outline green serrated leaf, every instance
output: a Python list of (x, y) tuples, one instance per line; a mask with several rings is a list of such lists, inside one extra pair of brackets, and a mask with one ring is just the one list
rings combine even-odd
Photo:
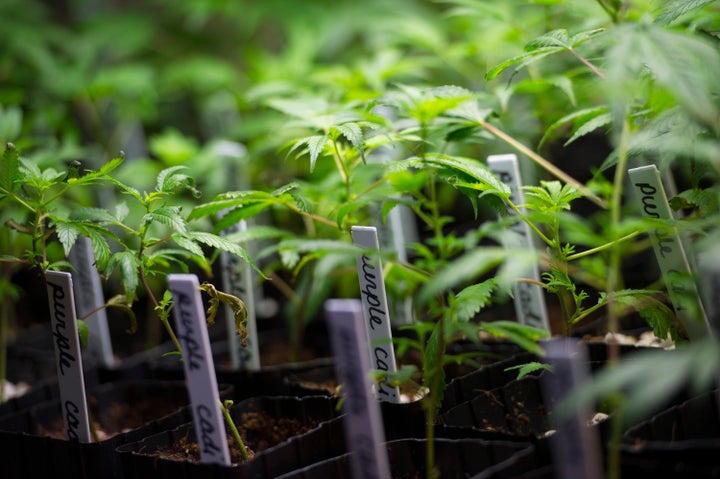
[(191, 239), (181, 234), (174, 234), (172, 237), (174, 242), (179, 246), (184, 249), (197, 256), (203, 256), (204, 254), (201, 246)]
[(20, 165), (17, 151), (13, 143), (7, 143), (2, 158), (2, 164), (0, 168), (0, 193), (11, 193), (15, 191), (19, 185), (18, 182), (21, 176), (20, 173)]
[(187, 232), (187, 236), (193, 240), (209, 246), (218, 250), (227, 252), (237, 256), (247, 263), (264, 278), (264, 274), (254, 262), (245, 248), (221, 236), (206, 232), (195, 231)]
[(494, 279), (490, 279), (481, 283), (466, 287), (457, 294), (455, 299), (455, 303), (457, 319), (461, 321), (468, 321), (474, 317), (480, 310), (490, 304), (492, 299), (492, 295), (496, 288), (496, 283)]
[(180, 215), (180, 207), (169, 206), (156, 209), (151, 212), (147, 213), (143, 216), (143, 221), (147, 224), (154, 222), (157, 222), (166, 226), (179, 233), (185, 233), (187, 229), (185, 221)]
[(661, 8), (662, 9), (655, 22), (661, 25), (669, 25), (685, 14), (689, 12), (700, 8), (715, 1), (716, 0), (673, 0), (665, 3)]
[(538, 340), (548, 338), (550, 333), (543, 329), (536, 328), (511, 321), (502, 321), (485, 322), (479, 323), (482, 329), (496, 337), (508, 339), (530, 352), (537, 355), (541, 355), (542, 351), (537, 342)]
[(138, 268), (140, 267), (140, 262), (133, 252), (129, 251), (122, 251), (113, 254), (108, 262), (107, 271), (111, 274), (116, 268), (120, 270), (121, 282), (128, 302), (132, 303), (135, 299), (137, 287), (139, 286)]
[(288, 153), (288, 155), (301, 147), (306, 146), (306, 151), (309, 155), (310, 159), (310, 172), (314, 172), (315, 165), (317, 160), (322, 153), (328, 140), (328, 135), (314, 135), (297, 141), (291, 148)]
[(552, 372), (553, 370), (552, 366), (548, 364), (534, 361), (527, 363), (523, 364), (506, 368), (506, 371), (514, 370), (518, 370), (518, 374), (517, 379), (520, 379), (526, 376), (538, 371), (545, 370)]
[(334, 128), (338, 130), (358, 151), (364, 163), (365, 161), (365, 156), (363, 144), (363, 134), (359, 124), (355, 122), (350, 122), (337, 125)]
[(57, 236), (63, 247), (65, 255), (69, 255), (70, 251), (75, 243), (81, 232), (77, 225), (73, 222), (57, 221), (55, 223), (55, 231)]

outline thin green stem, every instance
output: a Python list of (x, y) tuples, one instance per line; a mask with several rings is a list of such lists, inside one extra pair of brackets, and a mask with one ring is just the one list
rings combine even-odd
[(568, 49), (570, 53), (574, 55), (578, 60), (586, 66), (597, 76), (602, 79), (606, 79), (605, 75), (593, 64), (588, 60), (577, 52), (574, 48), (570, 47)]
[(614, 247), (623, 242), (631, 239), (641, 234), (641, 231), (634, 231), (634, 232), (600, 246), (593, 248), (577, 253), (569, 255), (566, 258), (567, 261), (573, 261)]
[(551, 247), (554, 247), (554, 242), (549, 239), (534, 223), (527, 218), (515, 204), (508, 200), (505, 201), (513, 210), (520, 219), (530, 227), (533, 232), (537, 234), (544, 243)]
[(242, 457), (243, 461), (247, 461), (249, 458), (249, 453), (231, 416), (230, 412), (230, 408), (233, 404), (233, 400), (227, 400), (224, 402), (220, 400), (220, 407), (224, 417), (226, 424), (230, 430)]
[(332, 142), (334, 152), (333, 157), (336, 165), (346, 188), (346, 193), (349, 201), (351, 193), (350, 180), (350, 174), (345, 164), (344, 158), (339, 150), (337, 142), (333, 139)]
[[(620, 223), (621, 214), (623, 186), (628, 157), (629, 123), (625, 116), (623, 123), (620, 142), (618, 150), (618, 159), (615, 172), (610, 208), (610, 225), (614, 231)], [(615, 333), (619, 330), (618, 316), (614, 301), (612, 297), (614, 293), (620, 286), (621, 281), (620, 276), (622, 253), (619, 242), (615, 242), (610, 249), (608, 277), (606, 291), (607, 294), (610, 299), (608, 311), (608, 328), (610, 332)], [(613, 354), (611, 354), (611, 361), (613, 358)]]
[(553, 175), (566, 183), (571, 185), (583, 194), (594, 203), (604, 209), (607, 208), (606, 202), (586, 187), (586, 186), (565, 173), (550, 162), (511, 136), (494, 126), (488, 122), (482, 120), (478, 123), (489, 132), (508, 144), (538, 164), (544, 169)]
[(296, 213), (313, 220), (333, 227), (338, 228), (337, 223), (326, 218), (310, 213), (301, 210), (297, 207), (291, 204), (284, 204), (286, 207)]

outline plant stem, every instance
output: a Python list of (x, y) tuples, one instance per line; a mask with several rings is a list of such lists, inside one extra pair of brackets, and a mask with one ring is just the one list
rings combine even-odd
[[(177, 351), (182, 353), (182, 347), (169, 322), (167, 317), (161, 315), (160, 320), (174, 345), (175, 345)], [(147, 281), (142, 268), (138, 268), (138, 274), (140, 279), (143, 286), (155, 308), (159, 308), (159, 304), (157, 301)]]
[(220, 400), (220, 406), (226, 423), (229, 428), (238, 448), (240, 451), (242, 459), (246, 462), (249, 458), (249, 454), (246, 446), (243, 441), (235, 424), (230, 414), (229, 408), (232, 406), (233, 402), (230, 400), (224, 402)]
[[(629, 124), (627, 120), (627, 116), (624, 116), (621, 137), (618, 152), (618, 159), (615, 172), (610, 208), (610, 225), (614, 231), (620, 223), (622, 200), (623, 185), (628, 156), (627, 152), (628, 148)], [(612, 246), (610, 250), (608, 277), (606, 291), (609, 299), (608, 310), (608, 328), (611, 333), (617, 332), (619, 328), (618, 317), (613, 294), (620, 286), (621, 281), (620, 276), (622, 253), (619, 242), (615, 242)], [(611, 344), (609, 358), (611, 362), (617, 359), (618, 352), (617, 345)]]
[(583, 184), (571, 177), (544, 158), (511, 136), (484, 120), (480, 120), (479, 124), (488, 131), (514, 148), (538, 164), (544, 169), (566, 183), (571, 185), (583, 194), (594, 203), (604, 209), (607, 208), (606, 202), (601, 198), (591, 191)]
[(577, 260), (586, 256), (589, 256), (604, 250), (615, 247), (620, 243), (627, 240), (631, 239), (637, 236), (642, 233), (639, 231), (634, 231), (634, 232), (600, 246), (567, 256), (566, 260), (569, 261)]
[(302, 211), (297, 207), (291, 204), (285, 204), (285, 206), (294, 212), (303, 216), (309, 218), (313, 220), (333, 227), (338, 228), (337, 223), (326, 218), (306, 212)]
[(574, 55), (577, 59), (590, 69), (595, 75), (604, 80), (606, 78), (604, 74), (593, 64), (588, 60), (577, 52), (574, 48), (570, 47), (568, 49), (570, 53)]

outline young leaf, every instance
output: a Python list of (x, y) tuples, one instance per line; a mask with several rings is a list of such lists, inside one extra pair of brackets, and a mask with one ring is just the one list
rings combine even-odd
[(317, 159), (323, 151), (328, 140), (328, 135), (315, 135), (313, 136), (307, 137), (297, 141), (289, 150), (288, 155), (303, 146), (307, 146), (306, 150), (310, 157), (310, 172), (313, 172)]
[(358, 151), (364, 163), (365, 161), (365, 155), (363, 145), (363, 136), (361, 128), (357, 122), (349, 122), (343, 124), (337, 125), (332, 128), (335, 129), (343, 135)]

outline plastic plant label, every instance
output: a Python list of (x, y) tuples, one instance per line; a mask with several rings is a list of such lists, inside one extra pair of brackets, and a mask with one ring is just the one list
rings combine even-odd
[[(526, 325), (551, 331), (543, 289), (538, 285), (523, 281), (517, 281), (513, 286), (514, 303), (519, 322)], [(523, 205), (525, 201), (521, 187), (522, 183), (518, 166), (517, 157), (513, 154), (506, 154), (502, 155), (492, 155), (487, 158), (488, 167), (500, 180), (509, 186), (511, 192), (510, 199), (515, 205)], [(510, 225), (510, 229), (518, 234), (521, 243), (517, 246), (523, 248), (536, 249), (529, 226), (521, 220)], [(534, 264), (523, 276), (540, 283), (541, 279), (538, 265)], [(510, 216), (517, 214), (509, 207), (507, 211)], [(525, 208), (521, 206), (521, 211), (525, 213)]]
[[(387, 213), (386, 224), (380, 223), (379, 236), (384, 249), (394, 251), (399, 262), (408, 262), (406, 244), (417, 241), (417, 229), (412, 212), (406, 205), (398, 204)], [(403, 291), (407, 288), (403, 282), (398, 285), (401, 293), (393, 297), (388, 297), (388, 309), (392, 319), (392, 323), (398, 325), (411, 324), (413, 320), (412, 298)], [(408, 237), (413, 239), (407, 241)]]
[(709, 322), (716, 335), (720, 332), (720, 294), (716, 294), (720, 289), (720, 260), (714, 257), (713, 252), (702, 252), (697, 255), (700, 277), (701, 293)]
[[(603, 478), (598, 434), (597, 430), (587, 425), (592, 416), (588, 408), (575, 408), (572, 415), (567, 419), (554, 425), (556, 432), (549, 438), (555, 469), (555, 478), (560, 479), (599, 479)], [(560, 402), (574, 390), (581, 387), (589, 379), (589, 363), (585, 346), (570, 338), (558, 338), (544, 341), (541, 345), (545, 351), (545, 361), (552, 366), (553, 372), (542, 376), (541, 387), (546, 408), (556, 402)]]
[[(362, 303), (362, 310), (369, 342), (369, 351), (372, 367), (377, 370), (393, 373), (397, 371), (396, 366), (395, 354), (392, 342), (391, 324), (383, 276), (382, 264), (379, 257), (370, 257), (363, 253), (358, 256), (357, 265)], [(377, 231), (375, 227), (352, 226), (351, 232), (354, 244), (362, 249), (379, 251)], [(379, 400), (396, 403), (400, 401), (399, 389), (383, 381), (377, 383), (377, 396)]]
[(96, 265), (90, 239), (85, 236), (79, 236), (69, 255), (69, 259), (76, 271), (73, 282), (76, 305), (78, 316), (84, 319), (89, 332), (88, 344), (85, 352), (89, 363), (98, 364), (108, 368), (112, 367), (115, 363), (113, 352), (106, 311), (103, 306), (105, 302), (100, 277)]
[(214, 366), (200, 292), (198, 278), (191, 274), (170, 274), (167, 281), (173, 298), (173, 312), (177, 335), (182, 347), (183, 365), (188, 386), (195, 428), (200, 450), (201, 462), (213, 464), (230, 465), (230, 458), (223, 418), (220, 408), (220, 400)]
[(354, 478), (381, 479), (390, 477), (388, 458), (384, 445), (385, 439), (380, 408), (378, 403), (372, 396), (370, 373), (370, 361), (364, 353), (367, 347), (367, 340), (363, 325), (362, 306), (359, 300), (326, 300), (325, 310), (331, 342), (336, 360), (336, 368), (339, 380), (343, 386), (344, 401), (343, 405), (346, 441), (351, 448), (350, 461)]
[(46, 275), (50, 315), (50, 322), (53, 339), (56, 361), (62, 412), (67, 440), (89, 443), (91, 439), (82, 363), (82, 358), (77, 327), (71, 274), (66, 272), (48, 271)]
[[(225, 291), (243, 300), (247, 310), (247, 346), (243, 347), (240, 343), (238, 337), (235, 333), (235, 328), (233, 314), (229, 306), (225, 306), (225, 312), (228, 334), (228, 341), (230, 348), (232, 369), (237, 370), (241, 369), (250, 370), (259, 370), (261, 366), (258, 342), (257, 325), (255, 303), (255, 295), (253, 290), (254, 274), (252, 267), (236, 255), (223, 251), (220, 257), (223, 287)], [(222, 233), (227, 234), (247, 230), (247, 224), (244, 220)]]
[[(690, 339), (700, 339), (708, 335), (711, 331), (699, 294), (697, 286), (692, 279), (692, 274), (681, 239), (676, 230), (668, 233), (659, 229), (649, 231), (656, 257), (672, 303), (678, 318), (687, 332)], [(659, 172), (654, 164), (628, 170), (635, 195), (645, 217), (672, 221), (673, 217), (660, 177)]]

